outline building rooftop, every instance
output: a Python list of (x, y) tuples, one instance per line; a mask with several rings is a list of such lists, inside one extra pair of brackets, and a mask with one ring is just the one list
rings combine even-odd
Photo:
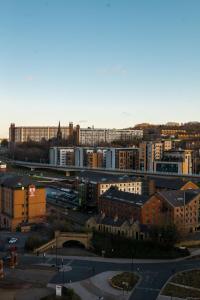
[(126, 203), (130, 205), (141, 207), (149, 198), (149, 196), (145, 195), (134, 194), (132, 193), (121, 191), (114, 187), (112, 187), (104, 193), (101, 197), (101, 198), (110, 200), (116, 202), (121, 202)]
[(125, 218), (117, 218), (119, 217), (113, 218), (108, 216), (98, 215), (95, 218), (96, 223), (100, 225), (105, 225), (115, 227), (120, 227), (125, 223), (129, 226), (136, 224), (142, 233), (143, 232), (147, 232), (149, 231), (149, 227), (145, 224), (141, 224), (132, 220)]
[(20, 175), (5, 173), (7, 174), (0, 174), (0, 185), (3, 186), (10, 188), (16, 189), (18, 188), (27, 187), (30, 185), (34, 185), (38, 187), (42, 187), (43, 186), (42, 184), (35, 181), (34, 180), (27, 176), (20, 176)]
[(184, 206), (184, 204), (188, 204), (191, 201), (197, 196), (200, 195), (200, 189), (196, 190), (188, 190), (184, 191), (182, 190), (166, 191), (158, 192), (158, 196), (159, 195), (163, 198), (169, 203), (173, 206), (176, 207)]
[(176, 190), (180, 190), (188, 181), (187, 182), (181, 179), (175, 178), (169, 179), (171, 178), (161, 178), (151, 177), (151, 179), (153, 179), (155, 183), (155, 187), (158, 188), (165, 189)]
[(108, 174), (104, 174), (96, 172), (84, 171), (84, 170), (80, 172), (78, 177), (83, 181), (87, 181), (97, 183), (110, 183), (125, 182), (129, 182), (138, 181), (138, 182), (142, 181), (142, 179), (138, 177), (134, 177), (126, 175), (120, 175)]
[(124, 218), (113, 218), (108, 216), (102, 217), (104, 216), (101, 215), (97, 216), (96, 220), (97, 224), (107, 225), (119, 227), (123, 225), (122, 224), (126, 221)]

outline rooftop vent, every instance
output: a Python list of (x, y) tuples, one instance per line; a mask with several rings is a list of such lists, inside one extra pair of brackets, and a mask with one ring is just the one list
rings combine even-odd
[(102, 178), (101, 181), (106, 181), (106, 178)]
[(185, 200), (181, 197), (178, 197), (177, 199), (178, 201), (182, 201)]

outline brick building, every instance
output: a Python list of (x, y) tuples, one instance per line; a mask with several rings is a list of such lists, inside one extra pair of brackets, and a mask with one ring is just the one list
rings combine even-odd
[(99, 213), (104, 214), (107, 216), (114, 218), (116, 217), (120, 219), (129, 219), (134, 221), (132, 222), (137, 222), (141, 223), (141, 208), (148, 199), (149, 197), (145, 195), (140, 195), (122, 191), (119, 191), (116, 187), (112, 187), (107, 191), (99, 198), (98, 209)]
[(46, 197), (45, 188), (33, 181), (28, 177), (24, 177), (13, 175), (9, 175), (7, 174), (0, 177), (0, 224), (1, 228), (5, 228), (11, 230), (16, 230), (17, 227), (23, 224), (39, 223), (45, 220), (46, 210)]
[(130, 177), (126, 175), (122, 176), (109, 174), (103, 174), (96, 172), (82, 171), (79, 176), (78, 180), (85, 185), (85, 198), (86, 196), (85, 203), (86, 201), (88, 206), (96, 206), (98, 205), (99, 197), (104, 193), (111, 187), (114, 186), (118, 188), (121, 191), (127, 192), (135, 194), (142, 194), (143, 192), (143, 182), (142, 178)]
[(153, 225), (159, 225), (174, 224), (180, 232), (190, 232), (194, 231), (199, 227), (200, 219), (200, 190), (173, 190), (159, 192), (152, 196), (146, 201), (142, 207), (141, 212), (141, 220), (142, 224)]

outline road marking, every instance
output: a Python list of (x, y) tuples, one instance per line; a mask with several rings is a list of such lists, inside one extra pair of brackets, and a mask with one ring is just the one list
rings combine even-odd
[(159, 289), (152, 288), (144, 287), (137, 287), (134, 289), (148, 290), (152, 291), (156, 291), (157, 292), (161, 290)]
[(59, 270), (59, 272), (65, 272), (73, 270), (72, 269), (71, 265), (70, 267), (71, 263), (73, 263), (74, 260), (70, 260), (67, 264), (63, 264), (63, 266), (61, 263)]
[(66, 264), (64, 265), (68, 266), (72, 263), (73, 263), (74, 260), (73, 259), (71, 260)]
[(52, 259), (52, 257), (50, 257), (44, 262), (49, 263)]

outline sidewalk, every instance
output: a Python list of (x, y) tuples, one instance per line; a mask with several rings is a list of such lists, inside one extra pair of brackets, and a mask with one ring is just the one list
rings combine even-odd
[[(158, 300), (171, 300), (172, 298), (171, 296), (169, 296), (159, 295), (157, 299)], [(186, 299), (175, 297), (174, 296), (173, 299), (174, 300), (186, 300)]]
[[(90, 278), (82, 281), (71, 283), (69, 283), (65, 284), (66, 287), (70, 287), (74, 289), (76, 293), (80, 296), (82, 300), (97, 300), (101, 298), (102, 296), (104, 300), (128, 300), (131, 294), (131, 292), (124, 292), (121, 290), (115, 289), (111, 287), (108, 281), (108, 279), (119, 273), (121, 273), (121, 271), (108, 271), (101, 273)], [(48, 287), (55, 288), (55, 284), (48, 284)]]

